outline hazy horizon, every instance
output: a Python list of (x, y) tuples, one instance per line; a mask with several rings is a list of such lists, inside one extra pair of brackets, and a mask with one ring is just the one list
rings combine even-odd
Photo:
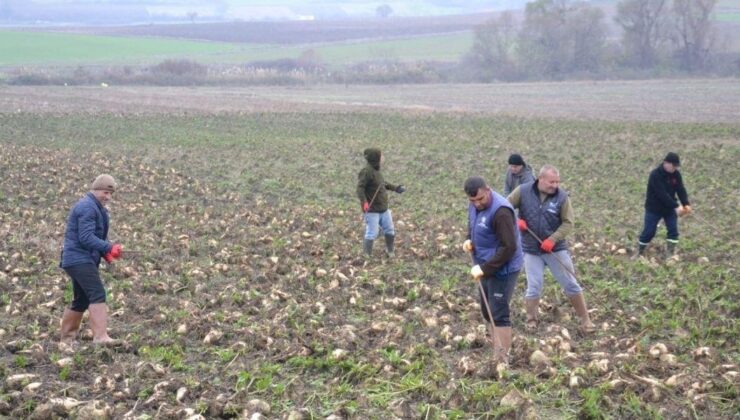
[(377, 1), (359, 0), (338, 1), (334, 0), (315, 1), (307, 0), (256, 1), (236, 0), (35, 0), (31, 1), (11, 0), (0, 0), (0, 24), (129, 24), (140, 23), (228, 21), (238, 20), (249, 21), (326, 20), (380, 17), (379, 6), (388, 5), (386, 17), (424, 17), (482, 13), (521, 8), (526, 4), (526, 0), (499, 0), (495, 1), (467, 0), (458, 1), (448, 0)]

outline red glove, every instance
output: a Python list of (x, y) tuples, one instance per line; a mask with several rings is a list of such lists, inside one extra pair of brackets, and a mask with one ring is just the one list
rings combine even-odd
[(369, 203), (367, 202), (363, 202), (362, 205), (363, 212), (367, 213), (369, 210)]
[(555, 241), (554, 243), (550, 238), (546, 238), (548, 239), (543, 240), (541, 244), (541, 250), (547, 253), (551, 253), (555, 245)]
[(114, 244), (109, 252), (103, 256), (106, 262), (110, 264), (111, 263), (115, 260), (121, 258), (122, 254), (122, 245), (118, 244)]
[(525, 232), (528, 230), (528, 226), (525, 220), (520, 218), (517, 221), (517, 225), (520, 231)]

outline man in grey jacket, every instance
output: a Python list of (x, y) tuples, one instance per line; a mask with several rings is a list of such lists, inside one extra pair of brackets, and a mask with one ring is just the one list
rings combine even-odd
[(517, 186), (528, 182), (532, 182), (536, 179), (533, 174), (531, 166), (526, 164), (521, 155), (517, 154), (511, 154), (508, 159), (509, 168), (507, 170), (505, 178), (504, 192), (504, 196), (508, 196)]
[(574, 268), (565, 237), (573, 231), (574, 215), (567, 192), (559, 187), (560, 177), (558, 170), (550, 165), (543, 165), (537, 180), (520, 185), (507, 197), (512, 206), (519, 209), (518, 227), (522, 233), (522, 245), (524, 253), (524, 264), (527, 280), (527, 290), (525, 296), (525, 305), (527, 313), (526, 329), (533, 330), (537, 329), (537, 322), (539, 302), (543, 287), (544, 269), (548, 267), (554, 278), (561, 286), (574, 307), (580, 319), (582, 332), (592, 332), (596, 329), (590, 318), (582, 289), (574, 275)]

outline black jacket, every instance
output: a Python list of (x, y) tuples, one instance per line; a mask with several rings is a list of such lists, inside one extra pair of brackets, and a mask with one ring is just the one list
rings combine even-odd
[(676, 198), (676, 194), (682, 205), (689, 205), (688, 195), (684, 187), (681, 174), (678, 170), (672, 173), (665, 172), (662, 163), (651, 172), (649, 177), (645, 205), (646, 210), (656, 214), (667, 215), (674, 211), (678, 205)]

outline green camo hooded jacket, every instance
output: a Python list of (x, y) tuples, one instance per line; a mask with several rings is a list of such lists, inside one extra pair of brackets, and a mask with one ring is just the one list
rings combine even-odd
[(388, 209), (388, 196), (386, 190), (396, 191), (397, 186), (389, 183), (386, 183), (380, 170), (381, 150), (373, 148), (369, 148), (364, 151), (364, 155), (367, 161), (367, 165), (358, 173), (357, 195), (361, 202), (366, 202), (370, 203), (369, 212), (382, 213)]

